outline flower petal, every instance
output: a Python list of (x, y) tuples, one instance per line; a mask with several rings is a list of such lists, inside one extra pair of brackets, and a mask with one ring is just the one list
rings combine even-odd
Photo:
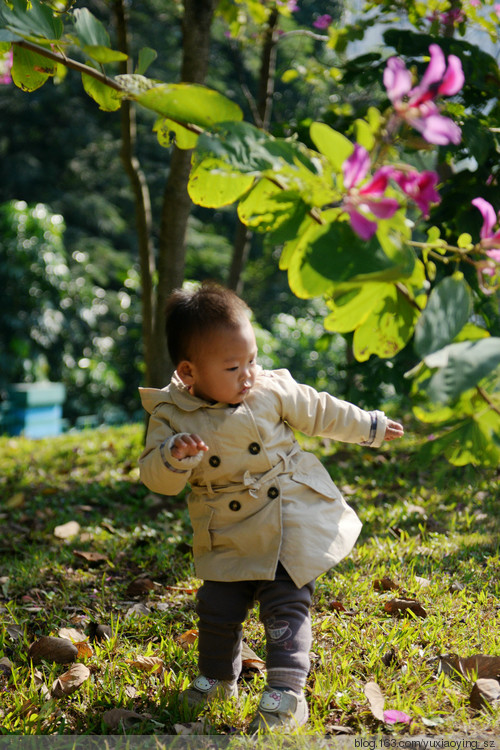
[(483, 239), (491, 237), (493, 232), (493, 228), (496, 222), (496, 216), (494, 208), (489, 202), (479, 196), (470, 202), (481, 212), (483, 219), (483, 225), (480, 234), (481, 238)]
[(419, 118), (412, 120), (411, 124), (417, 129), (428, 142), (438, 145), (446, 145), (450, 143), (457, 145), (461, 140), (461, 129), (451, 119), (438, 114), (434, 114), (424, 118)]
[(392, 57), (387, 62), (383, 77), (383, 81), (388, 93), (389, 98), (392, 102), (401, 100), (403, 96), (407, 94), (411, 89), (412, 79), (410, 71), (408, 71), (404, 63), (400, 58)]
[(344, 183), (344, 187), (349, 190), (365, 177), (368, 171), (370, 164), (370, 156), (367, 150), (358, 144), (355, 144), (353, 153), (345, 161), (343, 165)]
[(450, 96), (456, 94), (464, 86), (465, 79), (460, 59), (454, 55), (449, 55), (448, 60), (448, 66), (446, 72), (442, 81), (438, 88), (437, 94)]
[(364, 240), (370, 239), (376, 231), (377, 227), (377, 223), (368, 219), (356, 210), (350, 207), (346, 207), (346, 210), (350, 218), (352, 229)]
[(392, 217), (399, 208), (399, 204), (397, 200), (393, 198), (381, 198), (373, 200), (368, 198), (363, 204), (376, 218), (384, 219)]

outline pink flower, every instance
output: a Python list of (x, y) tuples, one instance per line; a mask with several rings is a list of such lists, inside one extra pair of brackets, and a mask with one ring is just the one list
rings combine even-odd
[(420, 173), (412, 169), (410, 172), (403, 172), (395, 171), (392, 176), (395, 181), (407, 196), (414, 201), (422, 212), (425, 218), (429, 216), (430, 203), (440, 203), (441, 197), (435, 188), (439, 178), (436, 172), (426, 171)]
[(13, 62), (13, 54), (12, 49), (10, 51), (0, 56), (0, 85), (9, 85), (12, 81), (11, 70)]
[(329, 27), (332, 22), (333, 18), (329, 14), (325, 14), (318, 17), (313, 23), (314, 27), (321, 30), (325, 30)]
[[(497, 222), (497, 218), (494, 208), (489, 202), (479, 197), (472, 200), (472, 204), (479, 210), (483, 218), (483, 222), (480, 234), (481, 240), (480, 245), (485, 251), (487, 256), (495, 263), (500, 264), (500, 228), (495, 232), (493, 231)], [(484, 269), (484, 273), (491, 276), (495, 274), (495, 269), (492, 263), (488, 268)], [(500, 220), (500, 212), (498, 217)]]
[(464, 77), (460, 59), (454, 55), (449, 55), (447, 66), (442, 49), (433, 43), (429, 48), (431, 59), (419, 85), (412, 88), (412, 78), (403, 61), (395, 57), (388, 60), (383, 79), (390, 99), (398, 116), (421, 133), (428, 142), (440, 145), (451, 143), (458, 144), (461, 138), (461, 130), (452, 120), (441, 115), (434, 101), (440, 95), (450, 96), (455, 94), (463, 87)]
[(494, 10), (498, 17), (500, 18), (500, 3), (498, 3), (494, 5)]
[(368, 151), (358, 144), (355, 144), (353, 153), (343, 164), (344, 184), (347, 193), (342, 205), (344, 209), (349, 216), (353, 230), (364, 240), (370, 239), (377, 230), (377, 222), (369, 218), (366, 214), (372, 215), (380, 219), (391, 218), (400, 206), (396, 199), (385, 197), (384, 194), (394, 170), (390, 166), (383, 167), (376, 172), (371, 180), (358, 189), (357, 185), (367, 176), (370, 165), (370, 157)]

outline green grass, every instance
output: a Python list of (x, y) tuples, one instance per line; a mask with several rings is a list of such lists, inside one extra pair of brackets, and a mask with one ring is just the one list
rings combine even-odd
[[(183, 649), (177, 639), (196, 625), (193, 590), (201, 583), (195, 578), (190, 551), (190, 529), (184, 498), (159, 498), (140, 484), (137, 467), (144, 427), (137, 425), (34, 441), (0, 437), (0, 656), (8, 659), (0, 669), (0, 734), (175, 734), (174, 724), (195, 719), (179, 710), (174, 698), (196, 674), (196, 648)], [(415, 438), (376, 451), (307, 439), (305, 446), (320, 453), (333, 477), (364, 522), (363, 532), (352, 555), (318, 581), (313, 608), (314, 641), (307, 690), (311, 719), (298, 736), (335, 736), (346, 731), (366, 737), (376, 734), (409, 739), (418, 734), (500, 736), (500, 706), (478, 712), (468, 704), (473, 680), (451, 678), (439, 670), (439, 655), (454, 653), (462, 657), (480, 654), (500, 656), (499, 624), (500, 610), (498, 471), (452, 466), (443, 462), (421, 466)], [(45, 688), (70, 667), (46, 661), (34, 668), (27, 656), (30, 645), (41, 636), (56, 635), (61, 627), (87, 628), (90, 621), (111, 626), (112, 638), (92, 645), (93, 655), (79, 658), (90, 669), (91, 677), (72, 695), (53, 699)], [(233, 736), (244, 731), (256, 708), (265, 676), (248, 674), (241, 684), (239, 703), (223, 702), (204, 710), (210, 733)], [(411, 724), (383, 724), (373, 717), (363, 688), (368, 681), (376, 681), (385, 696), (385, 709), (398, 709), (412, 717)], [(394, 597), (416, 598), (428, 616), (393, 616), (383, 606)], [(254, 611), (245, 626), (245, 639), (254, 651), (264, 656), (263, 630)], [(103, 720), (106, 712), (119, 707), (139, 714), (127, 729), (112, 727)], [(63, 540), (54, 536), (54, 527), (76, 520), (81, 527), (77, 537)], [(147, 672), (131, 663), (149, 655), (162, 658), (163, 672)], [(157, 585), (141, 596), (131, 594), (127, 586), (138, 577), (147, 577)], [(76, 556), (74, 550), (101, 553), (106, 559), (95, 566)], [(373, 583), (386, 575), (400, 587), (400, 591), (377, 591)], [(146, 614), (130, 614), (134, 603), (147, 606)]]

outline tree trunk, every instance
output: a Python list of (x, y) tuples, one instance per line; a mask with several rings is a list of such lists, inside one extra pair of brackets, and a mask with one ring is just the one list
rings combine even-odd
[[(146, 374), (145, 381), (146, 385), (151, 385), (153, 367), (152, 354), (154, 350), (153, 343), (153, 323), (155, 316), (153, 286), (153, 277), (155, 266), (152, 238), (152, 217), (150, 195), (146, 179), (136, 155), (136, 120), (134, 107), (130, 101), (124, 100), (120, 109), (121, 119), (121, 159), (130, 182), (134, 197), (136, 226), (142, 291), (141, 301), (142, 309), (142, 332)], [(128, 55), (129, 51), (127, 21), (123, 0), (114, 0), (113, 9), (116, 22), (118, 49)], [(132, 72), (130, 59), (120, 63), (120, 74)]]
[[(258, 120), (255, 125), (267, 131), (270, 125), (275, 84), (275, 79), (279, 13), (274, 9), (270, 14), (262, 48), (261, 63), (259, 76), (256, 109)], [(237, 226), (234, 241), (232, 259), (227, 283), (229, 287), (241, 295), (244, 285), (242, 274), (248, 259), (250, 250), (252, 233), (250, 229), (237, 219)]]
[[(172, 290), (182, 285), (184, 278), (186, 248), (185, 244), (187, 224), (192, 204), (187, 192), (187, 184), (191, 167), (191, 151), (180, 150), (174, 145), (169, 174), (164, 191), (159, 242), (158, 273), (158, 284), (156, 298), (156, 314), (154, 324), (154, 360), (152, 374), (152, 385), (159, 387), (165, 385), (172, 369), (167, 350), (164, 329), (164, 311), (166, 299)], [(188, 83), (204, 83), (208, 67), (211, 26), (217, 0), (184, 0), (183, 33), (183, 56), (181, 80)]]

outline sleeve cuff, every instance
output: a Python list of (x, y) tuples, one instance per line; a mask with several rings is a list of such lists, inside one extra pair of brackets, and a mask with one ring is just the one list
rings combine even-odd
[(200, 463), (203, 453), (202, 451), (198, 452), (195, 456), (188, 456), (182, 459), (178, 459), (172, 456), (171, 450), (174, 440), (177, 436), (177, 434), (171, 436), (160, 444), (160, 455), (163, 463), (166, 468), (175, 473), (188, 473)]
[(380, 447), (384, 441), (387, 425), (387, 418), (384, 412), (376, 410), (369, 412), (371, 420), (370, 430), (368, 438), (360, 444), (364, 446), (375, 447)]

